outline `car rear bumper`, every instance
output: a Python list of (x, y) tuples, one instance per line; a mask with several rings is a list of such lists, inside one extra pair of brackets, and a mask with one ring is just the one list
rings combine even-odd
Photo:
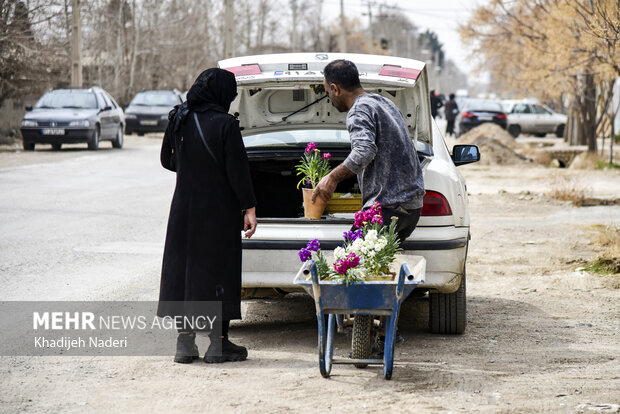
[[(160, 119), (150, 119), (135, 118), (137, 119), (126, 118), (126, 125), (125, 129), (128, 133), (135, 132), (143, 133), (156, 132), (163, 132), (166, 130), (168, 123), (167, 119), (162, 120)], [(143, 122), (157, 122), (153, 125), (144, 125)]]
[(73, 128), (65, 127), (59, 128), (64, 130), (64, 135), (43, 135), (41, 126), (35, 128), (21, 128), (21, 132), (24, 142), (29, 143), (45, 143), (49, 144), (68, 143), (83, 143), (88, 141), (92, 137), (95, 132), (94, 128)]
[(508, 128), (507, 127), (507, 123), (505, 120), (483, 121), (477, 120), (473, 120), (475, 121), (461, 121), (459, 125), (459, 129), (460, 133), (463, 133), (472, 129), (484, 123), (493, 123), (499, 126), (504, 129)]
[[(442, 239), (433, 239), (427, 236), (437, 236), (438, 228), (427, 228), (421, 227), (414, 230), (414, 237), (402, 244), (405, 254), (411, 254), (423, 256), (427, 262), (425, 282), (419, 288), (444, 293), (452, 293), (458, 290), (466, 258), (469, 230), (466, 226), (461, 228), (449, 227), (439, 229), (443, 234), (452, 236)], [(298, 255), (299, 249), (306, 246), (308, 240), (256, 240), (243, 240), (242, 284), (244, 288), (279, 288), (286, 291), (295, 291), (299, 290), (293, 281), (301, 265)], [(332, 261), (331, 252), (337, 246), (343, 245), (341, 241), (335, 240), (321, 240), (319, 236), (322, 251), (330, 262)]]

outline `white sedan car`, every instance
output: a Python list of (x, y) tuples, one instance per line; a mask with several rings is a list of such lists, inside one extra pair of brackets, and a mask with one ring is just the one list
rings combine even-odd
[[(353, 211), (324, 216), (319, 220), (303, 219), (303, 204), (295, 169), (308, 142), (316, 142), (320, 150), (332, 153), (334, 166), (346, 158), (350, 150), (350, 141), (345, 124), (345, 114), (337, 111), (328, 98), (317, 101), (324, 96), (322, 71), (327, 63), (336, 59), (347, 59), (356, 63), (364, 90), (390, 98), (400, 109), (416, 147), (423, 168), (426, 191), (422, 213), (418, 226), (411, 236), (400, 245), (406, 253), (424, 256), (427, 262), (425, 283), (419, 287), (430, 294), (430, 330), (437, 333), (462, 333), (466, 325), (466, 256), (470, 235), (467, 193), (464, 179), (455, 166), (479, 160), (478, 148), (470, 145), (456, 146), (451, 155), (441, 134), (431, 117), (426, 69), (424, 62), (394, 57), (355, 54), (305, 53), (249, 56), (219, 61), (219, 67), (235, 73), (238, 85), (238, 96), (230, 109), (238, 118), (249, 158), (257, 202), (258, 229), (252, 239), (243, 239), (243, 285), (245, 298), (280, 295), (299, 290), (293, 280), (301, 265), (297, 252), (311, 239), (320, 239), (322, 251), (333, 249), (342, 244), (342, 234), (353, 226)], [(340, 184), (336, 191), (342, 193), (360, 193), (356, 177)]]
[(553, 133), (558, 137), (563, 137), (564, 131), (567, 121), (567, 116), (556, 112), (546, 106), (540, 104), (536, 101), (524, 100), (506, 100), (501, 102), (502, 106), (507, 114), (508, 122), (507, 130), (514, 138), (518, 137), (521, 133), (532, 134), (543, 138), (547, 133)]

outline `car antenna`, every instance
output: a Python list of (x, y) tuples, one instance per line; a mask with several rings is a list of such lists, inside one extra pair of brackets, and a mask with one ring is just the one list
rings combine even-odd
[(293, 112), (282, 118), (282, 122), (286, 121), (289, 117), (296, 114), (319, 102), (329, 96), (326, 93), (325, 95), (312, 102), (301, 108)]

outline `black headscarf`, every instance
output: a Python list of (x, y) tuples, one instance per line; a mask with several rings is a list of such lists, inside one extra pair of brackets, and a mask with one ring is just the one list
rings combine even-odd
[(187, 101), (180, 105), (178, 105), (169, 113), (169, 120), (172, 124), (173, 130), (177, 132), (190, 111), (201, 112), (211, 110), (228, 113), (231, 104), (237, 94), (237, 86), (235, 75), (231, 72), (217, 68), (210, 68), (201, 73), (187, 93)]

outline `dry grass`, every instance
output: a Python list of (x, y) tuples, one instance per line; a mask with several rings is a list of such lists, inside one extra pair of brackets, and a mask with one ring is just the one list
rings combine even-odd
[(588, 197), (590, 192), (588, 188), (581, 184), (573, 178), (569, 177), (556, 177), (552, 185), (552, 189), (548, 195), (553, 199), (572, 202), (576, 206), (582, 206)]
[(599, 254), (598, 258), (587, 266), (585, 270), (604, 275), (612, 275), (611, 283), (614, 288), (620, 289), (620, 228), (612, 226), (595, 226), (597, 232), (594, 236), (594, 241), (600, 246), (602, 250)]

